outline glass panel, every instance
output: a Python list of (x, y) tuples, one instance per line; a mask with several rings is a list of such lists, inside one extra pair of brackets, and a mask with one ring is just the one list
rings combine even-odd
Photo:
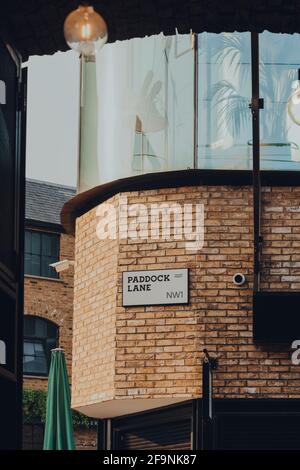
[(47, 336), (48, 340), (46, 341), (54, 339), (56, 343), (57, 335), (57, 326), (55, 324), (48, 322), (47, 325)]
[(57, 257), (53, 257), (45, 256), (42, 258), (41, 275), (41, 276), (46, 277), (54, 278), (58, 278), (58, 274), (53, 267), (50, 266), (50, 264), (57, 262)]
[(198, 36), (199, 52), (199, 63), (198, 104), (199, 108), (198, 155), (198, 167), (202, 169), (252, 169), (252, 132), (251, 113), (249, 109), (249, 104), (251, 100), (251, 48), (250, 33), (225, 33), (219, 34), (203, 33)]
[(24, 355), (33, 355), (34, 353), (34, 348), (33, 344), (26, 341), (24, 343)]
[(23, 365), (23, 369), (25, 374), (41, 374), (43, 375), (48, 373), (48, 370), (46, 356), (43, 344), (38, 341), (32, 341), (30, 342), (26, 341), (24, 346), (25, 346), (27, 352), (24, 353)]
[(43, 256), (42, 261), (41, 272), (41, 276), (46, 277), (51, 277), (52, 273), (53, 272), (50, 272), (51, 267), (50, 269), (49, 263), (51, 262), (49, 257), (45, 256)]
[(55, 257), (57, 262), (58, 256), (59, 236), (55, 234), (48, 234), (44, 233), (42, 236), (42, 253), (43, 255)]
[(40, 272), (40, 256), (38, 255), (31, 255), (31, 263), (30, 272), (29, 274), (33, 275), (37, 275), (38, 277), (41, 273)]
[(31, 253), (31, 232), (27, 231), (25, 231), (25, 253)]
[(47, 322), (44, 320), (40, 318), (36, 318), (35, 321), (35, 336), (39, 338), (46, 338), (47, 336)]
[(57, 278), (58, 276), (55, 270), (48, 265), (58, 261), (59, 257), (59, 241), (60, 239), (58, 235), (54, 234), (43, 234), (42, 241), (42, 253), (43, 253), (41, 265), (41, 276), (46, 277)]
[(43, 351), (43, 347), (41, 343), (36, 343), (35, 346), (35, 350), (38, 354), (39, 353)]
[(24, 354), (23, 358), (24, 366), (24, 373), (27, 374), (43, 375), (47, 374), (50, 363), (51, 354), (51, 350), (57, 346), (57, 337), (58, 327), (55, 325), (39, 317), (25, 316), (24, 321)]
[(259, 35), (260, 47), (260, 95), (264, 100), (264, 108), (260, 114), (261, 161), (261, 168), (269, 170), (300, 170), (300, 95), (298, 77), (298, 71), (300, 67), (300, 35), (278, 34), (266, 32)]
[(25, 238), (26, 253), (25, 254), (25, 274), (56, 278), (59, 276), (54, 269), (48, 266), (51, 263), (57, 262), (59, 258), (59, 243), (60, 239), (59, 235), (54, 234), (33, 232), (27, 231)]
[(31, 274), (31, 255), (25, 253), (24, 262), (24, 273), (27, 274)]
[(39, 255), (41, 252), (41, 236), (40, 234), (36, 232), (32, 232), (31, 235), (31, 253), (34, 254)]
[(35, 334), (35, 320), (33, 317), (29, 316), (24, 316), (24, 335), (27, 336), (34, 336)]
[(51, 255), (51, 235), (47, 234), (43, 234), (42, 237), (42, 254), (47, 256)]
[(56, 259), (57, 262), (59, 258), (59, 249), (60, 237), (57, 235), (52, 235), (51, 238), (51, 244), (50, 251), (50, 255)]
[[(106, 45), (98, 56), (94, 72), (97, 76), (97, 81), (92, 77), (91, 63), (87, 64), (85, 78), (89, 93), (85, 100), (86, 106), (91, 105), (90, 113), (97, 114), (96, 148), (99, 150), (97, 156), (93, 155), (95, 146), (87, 113), (83, 115), (84, 131), (80, 169), (80, 192), (96, 185), (121, 178), (151, 172), (189, 168), (193, 166), (194, 92), (194, 52), (189, 35), (181, 35), (166, 37), (161, 34), (156, 36), (140, 39), (134, 39)], [(98, 109), (94, 109), (95, 98), (91, 100), (90, 93), (94, 86), (94, 97), (98, 96)]]

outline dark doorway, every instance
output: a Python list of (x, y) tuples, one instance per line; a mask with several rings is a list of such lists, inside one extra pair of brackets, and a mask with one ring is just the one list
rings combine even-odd
[(171, 450), (190, 450), (192, 446), (193, 435), (192, 430), (192, 402), (180, 405), (167, 407), (146, 412), (134, 414), (129, 416), (118, 418), (112, 420), (112, 434), (113, 438), (112, 445), (112, 449), (125, 450), (154, 450), (158, 449)]
[(299, 438), (300, 430), (300, 401), (296, 399), (235, 399), (230, 400), (216, 400), (215, 405), (214, 432), (214, 448), (218, 450), (300, 450), (300, 442)]
[(14, 449), (21, 448), (22, 404), (22, 332), (23, 297), (23, 259), (24, 205), (25, 129), (24, 89), (21, 79), (21, 60), (17, 53), (8, 45), (0, 41), (0, 341), (1, 346), (0, 369), (0, 449)]
[[(300, 450), (300, 400), (294, 399), (216, 399), (215, 404), (215, 410), (213, 422), (213, 450)], [(195, 426), (199, 412), (198, 418), (201, 423), (201, 399), (191, 402), (111, 419), (109, 426), (104, 426), (105, 421), (100, 422), (103, 426), (99, 426), (99, 448), (110, 450), (185, 450), (197, 448), (196, 442), (201, 442), (201, 436), (197, 437), (197, 433), (201, 432), (201, 426)], [(198, 401), (199, 407), (195, 406)]]

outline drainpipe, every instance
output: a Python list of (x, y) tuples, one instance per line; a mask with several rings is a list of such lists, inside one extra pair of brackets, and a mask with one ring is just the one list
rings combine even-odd
[(260, 163), (260, 119), (259, 121), (260, 109), (264, 108), (264, 103), (263, 99), (259, 97), (259, 37), (257, 32), (251, 32), (251, 50), (252, 84), (252, 98), (250, 106), (252, 113), (253, 150), (253, 209), (254, 255), (253, 269), (254, 273), (253, 291), (257, 293), (260, 289), (261, 255), (262, 244), (261, 227), (261, 186)]
[(211, 358), (206, 348), (203, 351), (204, 354), (202, 372), (202, 450), (213, 450), (213, 371), (217, 369), (218, 365), (218, 360), (215, 358)]

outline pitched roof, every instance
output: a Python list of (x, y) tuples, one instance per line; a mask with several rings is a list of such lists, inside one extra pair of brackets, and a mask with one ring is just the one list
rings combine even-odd
[(38, 222), (60, 225), (60, 213), (63, 206), (70, 198), (74, 196), (76, 192), (75, 188), (30, 179), (26, 179), (26, 191), (25, 214), (26, 220), (30, 220)]
[[(285, 33), (299, 32), (300, 2), (296, 0), (194, 0), (125, 0), (93, 0), (92, 4), (104, 17), (108, 25), (110, 42), (155, 34), (163, 32), (167, 35), (174, 34), (176, 26), (180, 33), (189, 33), (191, 28), (194, 32), (255, 31), (260, 32), (266, 30)], [(66, 50), (67, 46), (63, 34), (63, 27), (64, 19), (70, 11), (78, 6), (78, 0), (11, 0), (1, 5), (0, 26), (1, 35), (12, 42), (26, 60), (28, 55), (41, 54), (50, 54), (59, 50)]]

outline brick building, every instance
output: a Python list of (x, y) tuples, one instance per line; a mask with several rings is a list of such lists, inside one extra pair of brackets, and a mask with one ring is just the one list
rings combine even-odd
[[(102, 92), (124, 91), (115, 100), (111, 120), (106, 106), (99, 106), (99, 138), (102, 143), (97, 162), (82, 158), (80, 175), (86, 188), (90, 173), (90, 188), (81, 192), (65, 204), (62, 213), (62, 222), (68, 233), (75, 233), (75, 276), (73, 332), (72, 407), (89, 416), (102, 419), (100, 439), (106, 449), (211, 448), (220, 449), (299, 448), (300, 414), (300, 370), (291, 360), (291, 342), (299, 337), (300, 324), (298, 319), (300, 243), (298, 125), (291, 109), (291, 77), (295, 75), (293, 58), (281, 56), (280, 48), (300, 42), (299, 35), (292, 36), (263, 33), (259, 36), (246, 33), (211, 34), (203, 33), (194, 38), (173, 36), (165, 40), (160, 36), (108, 46), (100, 58)], [(170, 269), (189, 269), (188, 302), (166, 302), (160, 293), (159, 302), (154, 294), (146, 301), (142, 294), (132, 304), (124, 302), (126, 273), (132, 276)], [(197, 249), (188, 249), (184, 232), (186, 220), (176, 218), (174, 206), (183, 214), (186, 206), (191, 207), (190, 224), (195, 229), (197, 205), (204, 211), (203, 244)], [(274, 98), (272, 79), (264, 82), (266, 72), (284, 77), (283, 94)], [(126, 113), (123, 106), (126, 93), (139, 99), (137, 108), (127, 102)], [(258, 78), (265, 98), (265, 109), (260, 110)], [(153, 222), (150, 210), (153, 205), (162, 211)], [(215, 371), (204, 350), (219, 362)], [(267, 58), (267, 51), (273, 50), (272, 60)], [(125, 117), (134, 126), (126, 128)], [(146, 89), (152, 79), (153, 90)], [(153, 104), (149, 96), (158, 95)], [(115, 72), (113, 87), (111, 69)], [(146, 94), (143, 101), (138, 92)]]
[[(73, 283), (73, 267), (58, 274), (48, 264), (67, 259), (72, 261), (74, 257), (74, 237), (65, 233), (60, 225), (60, 212), (63, 205), (70, 197), (74, 196), (74, 189), (48, 183), (27, 179), (26, 184), (26, 214), (25, 247), (24, 330), (24, 354), (23, 369), (24, 375), (23, 384), (25, 399), (28, 391), (47, 391), (47, 380), (50, 362), (51, 349), (59, 346), (64, 349), (69, 376), (71, 380), (72, 354)], [(43, 432), (43, 426), (37, 415), (32, 419), (25, 418), (23, 444), (24, 448), (42, 448)], [(78, 449), (96, 449), (96, 435), (95, 426), (90, 429), (78, 425), (75, 429), (75, 441)], [(38, 406), (40, 395), (33, 394), (29, 406), (34, 407)]]
[[(116, 148), (109, 148), (102, 140), (100, 173), (97, 184), (64, 207), (63, 218), (65, 228), (72, 232), (77, 218), (78, 254), (88, 247), (97, 254), (99, 239), (81, 240), (81, 231), (87, 234), (96, 207), (114, 196), (113, 204), (118, 208), (118, 196), (126, 192), (130, 197), (162, 197), (167, 188), (179, 200), (194, 187), (205, 200), (205, 193), (220, 194), (216, 211), (209, 202), (205, 216), (213, 225), (206, 225), (206, 244), (202, 250), (204, 269), (191, 267), (190, 277), (191, 311), (203, 314), (199, 321), (199, 347), (208, 342), (210, 351), (221, 354), (219, 368), (214, 373), (215, 385), (214, 446), (218, 448), (295, 447), (299, 440), (288, 439), (299, 434), (299, 404), (297, 392), (297, 370), (291, 366), (289, 341), (299, 334), (297, 312), (299, 303), (297, 226), (299, 174), (298, 115), (294, 108), (299, 102), (296, 80), (299, 67), (298, 2), (268, 1), (184, 2), (180, 0), (145, 2), (138, 9), (132, 0), (124, 11), (123, 2), (105, 4), (97, 0), (92, 3), (106, 18), (111, 42), (158, 34), (173, 35), (193, 31), (194, 67), (193, 71), (182, 64), (169, 81), (157, 76), (157, 72), (167, 73), (171, 57), (188, 57), (180, 47), (170, 56), (170, 40), (159, 38), (164, 47), (155, 74), (150, 73), (155, 62), (151, 56), (148, 76), (144, 75), (130, 98), (121, 86), (113, 86), (112, 78), (132, 81), (127, 92), (143, 68), (143, 60), (133, 69), (125, 73), (126, 61), (132, 58), (132, 50), (107, 69), (113, 94), (104, 109), (106, 114), (100, 123), (113, 127), (104, 134)], [(78, 297), (83, 303), (84, 312), (77, 303), (74, 366), (85, 364), (87, 354), (95, 365), (95, 373), (104, 378), (103, 385), (74, 383), (76, 406), (103, 418), (103, 446), (124, 447), (159, 445), (157, 422), (163, 435), (172, 435), (171, 446), (190, 445), (188, 436), (193, 435), (193, 447), (199, 446), (201, 425), (211, 424), (211, 416), (201, 416), (201, 407), (207, 405), (206, 389), (184, 391), (185, 404), (166, 409), (158, 408), (146, 414), (128, 416), (127, 400), (119, 399), (114, 410), (110, 407), (116, 396), (116, 378), (131, 382), (130, 393), (133, 403), (140, 403), (138, 391), (143, 390), (131, 373), (140, 372), (142, 356), (129, 366), (125, 361), (121, 376), (106, 368), (105, 347), (113, 354), (108, 357), (112, 367), (120, 360), (119, 349), (132, 342), (123, 352), (136, 359), (134, 348), (148, 347), (142, 325), (131, 325), (131, 333), (117, 330), (117, 315), (125, 315), (125, 327), (131, 316), (150, 313), (159, 324), (161, 320), (149, 304), (145, 309), (120, 305), (119, 291), (108, 292), (103, 277), (120, 283), (120, 270), (129, 271), (131, 265), (120, 264), (123, 242), (102, 245), (112, 250), (112, 260), (102, 251), (94, 272), (87, 278), (80, 268), (85, 262), (79, 259), (76, 277)], [(2, 340), (12, 345), (9, 364), (0, 368), (2, 399), (3, 448), (16, 448), (20, 442), (21, 328), (23, 283), (22, 266), (22, 236), (25, 142), (25, 111), (18, 108), (26, 94), (26, 84), (19, 88), (21, 58), (2, 46), (1, 53), (5, 82), (9, 83), (8, 98), (1, 127), (3, 140), (1, 183), (1, 216), (6, 222), (1, 229), (1, 276)], [(45, 2), (33, 11), (31, 2), (12, 2), (2, 10), (1, 38), (20, 52), (25, 62), (31, 54), (50, 54), (68, 48), (63, 36), (63, 20), (76, 3), (59, 0)], [(167, 266), (181, 255), (180, 266), (187, 266), (202, 255), (169, 254), (168, 250), (182, 250), (182, 245), (169, 247), (163, 242), (152, 254), (133, 259), (133, 266), (158, 264)], [(169, 111), (168, 106), (179, 103), (177, 92), (162, 101), (161, 96), (173, 87), (181, 71), (193, 78), (193, 103), (186, 96), (180, 103), (191, 106), (193, 119), (189, 123), (184, 108)], [(149, 90), (153, 76), (158, 79), (147, 98), (157, 97), (156, 105), (165, 107), (159, 126), (143, 122), (143, 105), (151, 103), (151, 99), (139, 101), (141, 93)], [(168, 339), (172, 344), (155, 346), (153, 361), (163, 347), (177, 348), (166, 352), (169, 360), (180, 352), (180, 361), (200, 359), (191, 336), (190, 351), (183, 351), (182, 339)], [(249, 220), (239, 208), (229, 213), (230, 203), (224, 209), (222, 195), (235, 195), (240, 194), (244, 210), (249, 197)], [(94, 290), (84, 291), (99, 273), (109, 303), (104, 305)], [(251, 56), (238, 37), (230, 45), (230, 34), (223, 31), (244, 31), (249, 41), (251, 32)], [(227, 281), (236, 267), (245, 269), (246, 282), (238, 288)], [(167, 389), (161, 384), (163, 400), (179, 399), (179, 392), (172, 383)], [(81, 337), (92, 320), (95, 328), (94, 342), (82, 344)], [(203, 30), (221, 37), (222, 47), (206, 44)], [(168, 127), (176, 116), (180, 116), (171, 139), (157, 134)], [(265, 57), (259, 56), (257, 41), (262, 45), (268, 36), (270, 40)], [(186, 122), (193, 134), (188, 144), (181, 132)], [(130, 123), (131, 133), (128, 139), (121, 139), (119, 133)], [(128, 149), (135, 140), (136, 149), (130, 156), (133, 161), (128, 165)], [(125, 97), (112, 119), (108, 112)], [(169, 161), (169, 145), (177, 141), (171, 152), (177, 162)], [(101, 312), (107, 313), (106, 328), (102, 329)], [(85, 296), (89, 296), (93, 308), (90, 316)], [(168, 318), (168, 308), (157, 308), (159, 313)], [(124, 114), (133, 103), (137, 105), (134, 113)], [(223, 213), (234, 221), (228, 229)], [(224, 55), (231, 51), (235, 55), (226, 63)], [(162, 175), (166, 170), (177, 170), (176, 175)], [(201, 51), (207, 51), (207, 59), (199, 56), (199, 43)], [(202, 367), (200, 363), (196, 373), (201, 382)], [(135, 335), (119, 341), (119, 334)], [(156, 389), (156, 380), (152, 375), (151, 387)], [(243, 221), (240, 225), (233, 215), (240, 216)], [(227, 74), (230, 67), (237, 80)], [(158, 106), (150, 106), (153, 116)], [(236, 233), (246, 235), (239, 241)], [(186, 86), (180, 86), (177, 91), (187, 90)], [(198, 301), (201, 308), (192, 309)], [(221, 263), (211, 267), (206, 263)], [(290, 200), (295, 206), (285, 205)], [(221, 259), (208, 259), (220, 255)], [(246, 304), (239, 300), (245, 296)], [(168, 375), (166, 370), (157, 373)]]

